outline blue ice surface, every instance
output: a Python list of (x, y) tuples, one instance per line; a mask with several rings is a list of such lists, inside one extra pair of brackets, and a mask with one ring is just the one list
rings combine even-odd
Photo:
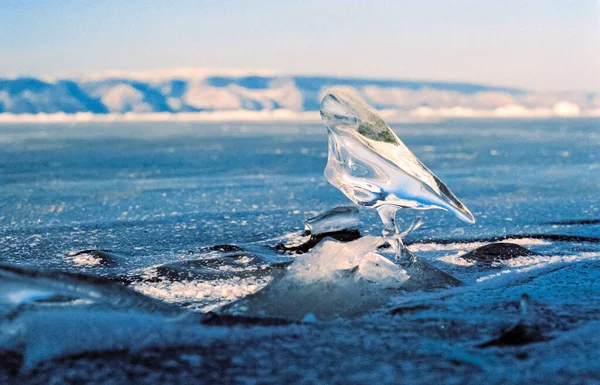
[[(199, 246), (230, 243), (241, 244), (273, 238), (302, 228), (302, 220), (336, 206), (350, 203), (343, 195), (324, 181), (323, 170), (326, 162), (327, 142), (324, 126), (316, 125), (269, 124), (201, 124), (132, 123), (128, 124), (24, 125), (0, 125), (0, 254), (5, 262), (41, 267), (68, 268), (62, 256), (65, 252), (87, 248), (113, 249), (129, 255), (134, 266), (170, 261), (182, 252)], [(412, 240), (494, 237), (509, 234), (547, 233), (589, 236), (598, 235), (598, 226), (556, 226), (549, 222), (599, 218), (600, 161), (598, 120), (576, 120), (521, 121), (513, 120), (487, 121), (459, 120), (433, 124), (406, 124), (393, 126), (399, 136), (426, 165), (448, 183), (473, 212), (477, 220), (475, 225), (465, 225), (442, 212), (426, 212), (424, 226), (410, 236)], [(365, 230), (379, 235), (380, 225), (375, 215), (368, 211), (362, 214)], [(400, 219), (410, 223), (415, 212), (400, 211)], [(575, 244), (559, 244), (564, 249), (577, 248)]]
[[(407, 237), (407, 244), (422, 242), (440, 246), (416, 248), (415, 253), (469, 284), (453, 292), (427, 293), (399, 300), (399, 306), (409, 309), (399, 322), (374, 311), (353, 324), (338, 324), (309, 331), (312, 344), (327, 348), (333, 336), (348, 343), (331, 347), (344, 357), (337, 372), (354, 374), (378, 382), (403, 365), (421, 365), (424, 359), (438, 371), (421, 370), (419, 375), (442, 373), (456, 361), (484, 369), (483, 377), (518, 383), (524, 379), (506, 367), (547, 364), (538, 378), (550, 378), (554, 370), (569, 374), (579, 369), (597, 371), (597, 364), (587, 362), (585, 357), (600, 352), (600, 342), (594, 332), (599, 321), (597, 279), (599, 253), (600, 121), (592, 119), (548, 120), (453, 120), (440, 123), (398, 124), (391, 127), (422, 162), (444, 180), (477, 217), (476, 225), (467, 225), (440, 211), (424, 212), (424, 225)], [(324, 179), (328, 138), (321, 124), (281, 124), (121, 123), (113, 124), (0, 125), (0, 262), (22, 267), (63, 270), (112, 278), (147, 267), (197, 257), (202, 245), (276, 243), (275, 238), (303, 229), (302, 221), (334, 207), (351, 203)], [(548, 235), (578, 236), (583, 240), (534, 242), (525, 246), (547, 256), (548, 267), (514, 274), (514, 270), (490, 271), (455, 265), (442, 258), (457, 251), (443, 248), (445, 243), (464, 240), (482, 244), (504, 236)], [(518, 313), (512, 304), (525, 291), (533, 298), (545, 326), (557, 328), (550, 342), (527, 348), (533, 361), (522, 361), (509, 354), (476, 350), (474, 344), (500, 332), (499, 325), (510, 325)], [(112, 269), (75, 264), (64, 254), (87, 249), (109, 249), (123, 256), (125, 261)], [(361, 211), (362, 234), (380, 235), (381, 225), (375, 212)], [(364, 350), (368, 342), (388, 344), (404, 358), (398, 362), (393, 354)], [(78, 331), (64, 327), (65, 351), (77, 352)], [(294, 348), (303, 366), (311, 362), (313, 352), (301, 340)], [(21, 320), (42, 334), (44, 324), (37, 324), (35, 313)], [(29, 333), (27, 343), (45, 351), (44, 341)], [(408, 226), (416, 213), (402, 209), (399, 220)], [(363, 336), (354, 333), (356, 325), (376, 330)], [(588, 341), (586, 348), (573, 348), (572, 342)], [(81, 312), (80, 324), (94, 323)], [(334, 363), (325, 357), (322, 364), (328, 367)], [(460, 379), (461, 368), (450, 371)], [(68, 325), (60, 316), (56, 324)]]

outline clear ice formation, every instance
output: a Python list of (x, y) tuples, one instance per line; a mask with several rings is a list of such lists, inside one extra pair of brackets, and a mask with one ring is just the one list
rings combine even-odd
[(143, 295), (133, 290), (103, 278), (77, 274), (36, 270), (29, 270), (11, 266), (0, 265), (0, 320), (8, 315), (30, 308), (35, 308), (42, 305), (47, 308), (53, 305), (61, 307), (71, 303), (86, 304), (93, 307), (108, 307), (112, 309), (131, 309), (174, 316), (180, 316), (182, 311), (177, 307)]
[[(325, 174), (327, 180), (345, 194), (350, 200), (359, 205), (384, 209), (386, 215), (381, 215), (386, 227), (393, 226), (393, 215), (398, 208), (408, 208), (421, 210), (442, 209), (451, 212), (465, 222), (474, 223), (475, 219), (466, 206), (458, 200), (445, 184), (426, 167), (403, 143), (373, 109), (349, 90), (340, 87), (330, 90), (322, 100), (320, 113), (327, 127), (329, 136), (329, 154)], [(391, 218), (392, 223), (385, 223), (385, 218)]]
[(383, 247), (387, 239), (378, 236), (367, 235), (349, 242), (326, 238), (308, 252), (297, 256), (292, 264), (287, 267), (285, 274), (276, 277), (264, 288), (222, 307), (219, 311), (229, 314), (262, 317), (267, 316), (301, 321), (306, 314), (312, 314), (319, 320), (334, 319), (338, 317), (351, 317), (387, 305), (391, 295), (396, 295), (400, 289), (404, 292), (425, 291), (462, 286), (461, 282), (452, 276), (441, 271), (419, 258), (410, 258), (408, 265), (400, 265), (393, 262), (393, 250)]
[(317, 216), (304, 221), (305, 228), (305, 232), (313, 235), (324, 234), (341, 231), (354, 230), (358, 230), (359, 220), (357, 207), (345, 206), (343, 207), (337, 207)]
[(308, 252), (297, 257), (287, 269), (286, 274), (273, 280), (263, 289), (228, 305), (220, 310), (228, 314), (240, 314), (252, 316), (268, 316), (301, 321), (305, 315), (311, 313), (320, 320), (356, 315), (383, 306), (389, 299), (388, 290), (402, 289), (410, 278), (405, 269), (395, 264), (381, 254), (374, 252), (383, 242), (381, 237), (365, 236), (350, 242), (342, 242), (327, 238)]
[(138, 351), (149, 349), (191, 347), (207, 348), (214, 343), (238, 343), (263, 336), (272, 336), (279, 331), (257, 326), (250, 331), (247, 327), (238, 329), (210, 324), (213, 315), (188, 311), (177, 305), (166, 303), (109, 280), (88, 275), (19, 268), (0, 264), (0, 358), (5, 351), (18, 353), (23, 357), (21, 372), (26, 374), (43, 361), (91, 352)]

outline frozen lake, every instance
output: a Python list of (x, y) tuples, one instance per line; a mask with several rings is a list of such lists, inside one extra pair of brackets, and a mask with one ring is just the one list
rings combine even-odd
[[(201, 339), (187, 346), (165, 326), (171, 316), (149, 321), (138, 317), (157, 314), (135, 307), (103, 305), (101, 315), (90, 315), (86, 307), (72, 302), (60, 280), (40, 283), (18, 277), (8, 286), (25, 299), (42, 290), (44, 301), (23, 302), (7, 295), (0, 303), (5, 309), (0, 346), (7, 358), (0, 379), (10, 380), (23, 357), (18, 348), (5, 341), (17, 328), (32, 362), (23, 379), (34, 382), (66, 372), (102, 383), (105, 375), (120, 381), (137, 372), (141, 379), (171, 381), (185, 376), (227, 383), (287, 383), (303, 380), (307, 383), (491, 383), (600, 381), (600, 338), (597, 333), (600, 322), (600, 120), (574, 119), (570, 120), (458, 120), (439, 123), (391, 125), (399, 137), (470, 208), (478, 222), (471, 226), (439, 211), (424, 212), (424, 225), (405, 238), (411, 251), (436, 268), (462, 281), (461, 287), (423, 292), (386, 292), (384, 300), (367, 311), (311, 322), (273, 325), (252, 319), (230, 325), (178, 327)], [(108, 278), (187, 313), (213, 310), (262, 289), (272, 278), (273, 274), (231, 274), (209, 279), (164, 273), (163, 265), (185, 270), (185, 262), (221, 258), (218, 245), (231, 245), (271, 262), (296, 255), (278, 253), (270, 247), (300, 237), (305, 219), (350, 202), (322, 176), (327, 158), (327, 135), (323, 125), (263, 124), (130, 124), (0, 125), (0, 263), (27, 269), (56, 270)], [(531, 298), (532, 327), (543, 337), (519, 345), (480, 347), (519, 322), (519, 300), (524, 293)], [(496, 240), (516, 243), (537, 254), (484, 266), (460, 258), (463, 254)], [(162, 336), (157, 344), (112, 335), (124, 311), (134, 312), (131, 325), (143, 334)], [(95, 328), (93, 319), (107, 319), (96, 335), (118, 341), (96, 354), (81, 341), (82, 328)], [(362, 235), (380, 235), (382, 225), (374, 212), (360, 210)], [(110, 250), (109, 261), (76, 252), (84, 250)], [(56, 324), (39, 321), (48, 310), (56, 313)], [(415, 213), (401, 211), (398, 218), (408, 226)], [(43, 335), (60, 333), (62, 348)], [(68, 297), (59, 307), (47, 305), (59, 296)], [(29, 305), (15, 317), (13, 307)]]

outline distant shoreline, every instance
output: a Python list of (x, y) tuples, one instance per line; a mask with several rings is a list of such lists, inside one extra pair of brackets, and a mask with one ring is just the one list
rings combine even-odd
[(356, 92), (388, 122), (425, 122), (466, 118), (493, 119), (497, 118), (540, 119), (571, 117), (600, 117), (600, 92), (566, 91), (544, 92), (472, 83), (356, 78), (329, 76), (276, 75), (267, 71), (248, 71), (192, 69), (179, 70), (118, 72), (54, 79), (23, 77), (0, 79), (0, 123), (35, 123), (184, 122), (320, 122), (319, 112), (321, 101), (329, 88), (345, 87)]
[[(300, 112), (282, 109), (257, 111), (242, 110), (181, 113), (156, 112), (148, 113), (121, 113), (97, 114), (85, 112), (70, 114), (61, 112), (55, 113), (22, 114), (0, 113), (0, 124), (26, 124), (37, 123), (41, 124), (74, 123), (111, 123), (140, 122), (263, 122), (283, 122), (316, 123), (321, 121), (319, 112), (313, 111)], [(481, 110), (459, 107), (434, 109), (425, 107), (407, 111), (395, 110), (380, 110), (381, 116), (388, 122), (396, 123), (409, 122), (433, 122), (448, 119), (540, 119), (563, 118), (600, 118), (600, 110), (584, 111), (576, 113), (546, 108), (529, 109), (519, 106), (508, 106), (490, 110)]]

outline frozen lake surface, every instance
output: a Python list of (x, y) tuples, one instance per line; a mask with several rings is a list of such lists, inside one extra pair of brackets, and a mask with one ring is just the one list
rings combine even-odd
[[(306, 308), (306, 316), (290, 320), (286, 312), (203, 317), (278, 280), (298, 255), (275, 250), (277, 244), (300, 241), (304, 220), (350, 201), (323, 178), (327, 158), (327, 135), (323, 125), (257, 124), (144, 124), (0, 125), (0, 264), (25, 269), (0, 271), (0, 359), (0, 380), (45, 383), (48, 378), (71, 380), (174, 382), (192, 378), (209, 383), (521, 383), (525, 382), (570, 383), (600, 381), (600, 336), (600, 200), (600, 121), (599, 120), (460, 120), (441, 123), (391, 125), (397, 134), (424, 164), (436, 173), (471, 210), (477, 221), (473, 226), (437, 210), (424, 212), (423, 225), (404, 239), (410, 250), (427, 263), (461, 281), (462, 285), (448, 289), (405, 291), (375, 287), (349, 287), (347, 299), (333, 296), (331, 286), (286, 288), (293, 294), (279, 298), (278, 308)], [(496, 241), (511, 242), (531, 250), (533, 254), (484, 263), (461, 257), (470, 251)], [(361, 235), (381, 235), (381, 223), (375, 212), (360, 210)], [(328, 296), (330, 313), (310, 312), (310, 298), (322, 303)], [(519, 323), (526, 330), (511, 340), (500, 337)], [(370, 305), (349, 313), (354, 295)], [(399, 219), (407, 228), (414, 214), (401, 209)], [(518, 305), (523, 293), (528, 296), (526, 318)], [(85, 275), (59, 275), (55, 270)]]

